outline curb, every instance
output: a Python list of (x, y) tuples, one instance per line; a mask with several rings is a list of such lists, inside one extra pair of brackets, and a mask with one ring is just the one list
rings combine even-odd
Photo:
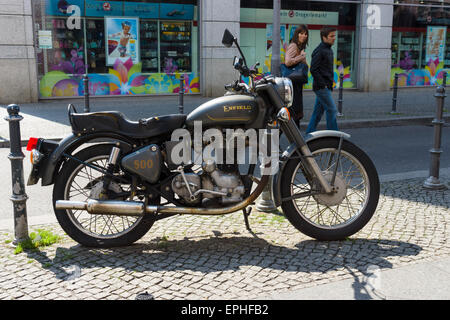
[[(378, 118), (374, 119), (352, 120), (345, 120), (339, 121), (339, 129), (348, 129), (378, 127), (402, 126), (425, 125), (432, 125), (432, 121), (436, 118), (433, 116), (416, 116), (414, 117), (401, 117), (393, 119)], [(9, 140), (0, 137), (0, 148), (9, 148), (10, 144)], [(450, 115), (445, 115), (442, 119), (446, 122), (445, 126), (448, 126), (450, 122)], [(304, 130), (308, 127), (308, 122), (300, 123), (300, 129)], [(317, 128), (321, 130), (326, 129), (326, 124), (322, 121)], [(22, 147), (26, 146), (29, 140), (23, 140), (22, 138), (21, 143)], [(47, 139), (59, 142), (63, 138), (49, 138)]]

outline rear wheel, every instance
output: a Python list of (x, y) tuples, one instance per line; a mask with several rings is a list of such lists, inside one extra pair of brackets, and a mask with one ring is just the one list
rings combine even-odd
[(376, 210), (380, 191), (378, 175), (375, 167), (369, 157), (359, 148), (350, 142), (344, 140), (342, 146), (340, 160), (337, 162), (337, 155), (339, 139), (327, 138), (313, 141), (308, 145), (325, 178), (330, 182), (335, 168), (337, 165), (337, 172), (334, 185), (339, 189), (336, 193), (329, 195), (316, 192), (321, 188), (314, 182), (305, 178), (303, 165), (299, 158), (289, 159), (282, 174), (282, 181), (287, 181), (281, 185), (281, 195), (283, 199), (282, 208), (285, 215), (292, 224), (302, 233), (319, 240), (341, 240), (361, 230), (368, 222)]
[[(112, 247), (129, 245), (143, 237), (153, 225), (154, 219), (148, 216), (136, 217), (108, 215), (109, 214), (95, 215), (83, 210), (58, 210), (54, 209), (58, 222), (66, 233), (73, 239), (84, 246), (93, 247)], [(99, 199), (102, 188), (104, 175), (100, 172), (74, 160), (68, 160), (63, 166), (56, 179), (53, 191), (53, 205), (58, 200), (87, 201), (89, 199)], [(112, 147), (111, 145), (96, 145), (79, 151), (74, 157), (82, 161), (106, 170), (107, 163)], [(113, 194), (127, 194), (132, 186), (122, 184), (116, 181), (112, 181), (108, 189)], [(131, 200), (126, 195), (114, 200)], [(157, 204), (158, 200), (151, 204)]]

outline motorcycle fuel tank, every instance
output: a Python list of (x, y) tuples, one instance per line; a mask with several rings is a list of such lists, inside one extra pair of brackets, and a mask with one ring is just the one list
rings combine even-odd
[(209, 101), (199, 106), (187, 116), (186, 124), (189, 128), (194, 126), (194, 121), (201, 121), (203, 127), (228, 126), (238, 126), (247, 125), (255, 121), (258, 116), (258, 107), (254, 97), (245, 95), (231, 95), (229, 96), (220, 97)]

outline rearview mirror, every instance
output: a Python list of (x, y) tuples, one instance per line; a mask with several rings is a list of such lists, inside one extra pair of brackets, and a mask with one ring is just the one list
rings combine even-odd
[(228, 29), (225, 29), (223, 36), (222, 43), (225, 47), (231, 47), (234, 41), (234, 37)]

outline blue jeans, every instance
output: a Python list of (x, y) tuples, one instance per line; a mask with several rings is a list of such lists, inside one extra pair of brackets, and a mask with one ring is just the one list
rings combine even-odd
[(331, 91), (326, 88), (315, 91), (316, 99), (313, 112), (305, 134), (316, 131), (317, 126), (321, 119), (324, 112), (326, 112), (326, 121), (328, 130), (338, 130), (337, 122), (336, 117), (337, 113), (337, 109), (333, 99), (331, 95)]

